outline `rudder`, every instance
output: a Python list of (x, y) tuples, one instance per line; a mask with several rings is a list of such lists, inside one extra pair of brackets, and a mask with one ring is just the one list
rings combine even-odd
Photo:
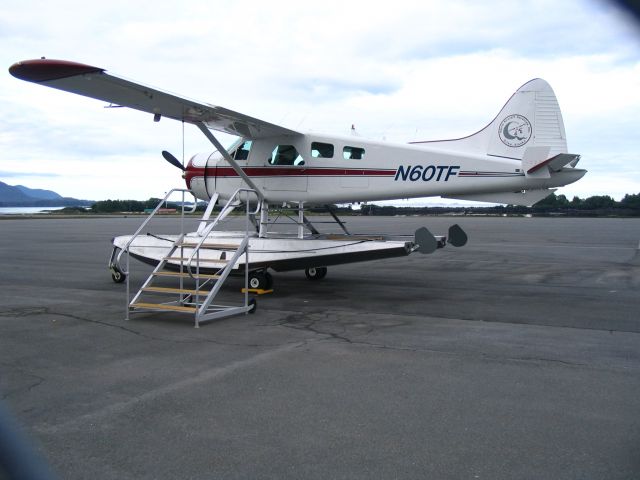
[(424, 142), (412, 142), (446, 149), (522, 160), (528, 147), (549, 147), (548, 157), (552, 157), (561, 153), (567, 153), (566, 135), (561, 111), (555, 95), (549, 84), (544, 79), (533, 79), (522, 86), (514, 93), (491, 123), (473, 135), (458, 139)]

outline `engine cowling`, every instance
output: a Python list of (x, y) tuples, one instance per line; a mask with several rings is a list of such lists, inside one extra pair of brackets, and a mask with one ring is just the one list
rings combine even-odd
[(184, 176), (187, 188), (191, 190), (198, 199), (205, 200), (209, 200), (215, 191), (215, 178), (216, 180), (215, 170), (219, 162), (223, 161), (222, 155), (215, 150), (214, 152), (203, 152), (195, 154), (189, 161), (185, 170)]

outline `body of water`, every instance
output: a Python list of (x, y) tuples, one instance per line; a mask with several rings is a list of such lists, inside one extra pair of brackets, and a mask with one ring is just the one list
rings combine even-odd
[(57, 210), (62, 209), (66, 207), (0, 207), (0, 215), (13, 214), (25, 214), (46, 213), (46, 211)]

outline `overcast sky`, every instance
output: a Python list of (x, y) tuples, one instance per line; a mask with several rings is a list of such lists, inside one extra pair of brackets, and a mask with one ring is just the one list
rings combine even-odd
[[(15, 62), (43, 56), (86, 63), (146, 84), (296, 129), (345, 134), (354, 123), (362, 136), (399, 142), (460, 137), (477, 131), (491, 120), (518, 86), (535, 77), (545, 78), (552, 86), (562, 108), (570, 152), (583, 155), (579, 166), (590, 171), (582, 180), (558, 191), (568, 196), (610, 195), (619, 200), (625, 193), (640, 193), (640, 30), (617, 7), (602, 1), (443, 1), (346, 2), (170, 1), (46, 2), (5, 0), (0, 11), (0, 56), (5, 69), (0, 78), (0, 181), (56, 191), (65, 196), (89, 199), (124, 198), (146, 199), (183, 184), (179, 171), (161, 159), (160, 151), (167, 148), (179, 158), (183, 155), (182, 124), (169, 120), (154, 123), (150, 115), (126, 109), (105, 109), (103, 103), (11, 78), (6, 69)], [(185, 126), (184, 156), (213, 149), (194, 126)]]

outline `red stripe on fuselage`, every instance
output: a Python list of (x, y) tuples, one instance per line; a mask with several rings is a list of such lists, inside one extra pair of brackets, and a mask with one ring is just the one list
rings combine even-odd
[[(397, 170), (367, 169), (325, 168), (309, 167), (282, 167), (274, 166), (272, 167), (244, 167), (243, 170), (249, 177), (277, 177), (281, 176), (290, 177), (319, 177), (370, 176), (378, 177), (383, 176), (394, 176)], [(189, 186), (192, 177), (229, 178), (238, 177), (237, 172), (233, 168), (225, 166), (223, 167), (219, 166), (206, 168), (202, 167), (194, 167), (189, 165), (187, 169), (185, 177)]]

